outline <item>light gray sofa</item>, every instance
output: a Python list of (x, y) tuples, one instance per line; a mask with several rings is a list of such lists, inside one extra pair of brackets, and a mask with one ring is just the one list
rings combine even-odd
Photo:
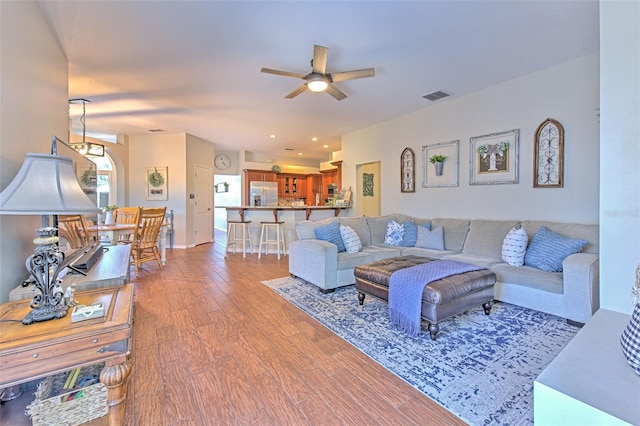
[[(354, 270), (356, 266), (386, 258), (404, 255), (416, 255), (444, 259), (453, 259), (485, 267), (496, 273), (495, 299), (560, 316), (572, 322), (585, 323), (599, 307), (599, 266), (598, 245), (599, 225), (576, 224), (542, 221), (459, 219), (420, 219), (398, 214), (377, 217), (339, 217), (316, 222), (308, 221), (296, 223), (296, 235), (298, 239), (289, 244), (289, 273), (316, 285), (324, 292), (355, 283)], [(588, 240), (587, 244), (580, 253), (570, 255), (563, 262), (563, 272), (547, 272), (528, 266), (512, 266), (502, 261), (502, 246), (504, 238), (512, 227), (521, 227), (526, 230), (530, 240), (541, 226), (567, 237)], [(390, 219), (402, 223), (412, 220), (417, 224), (431, 224), (432, 230), (441, 225), (444, 230), (444, 250), (384, 245), (387, 224)], [(358, 235), (364, 247), (357, 253), (338, 252), (335, 244), (316, 239), (314, 229), (333, 220), (351, 227)]]

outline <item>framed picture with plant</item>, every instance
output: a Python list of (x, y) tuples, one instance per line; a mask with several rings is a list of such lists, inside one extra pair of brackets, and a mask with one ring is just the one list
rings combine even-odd
[(470, 153), (469, 157), (470, 165), (470, 185), (495, 184), (518, 184), (518, 157), (519, 129), (509, 130), (509, 131), (474, 137), (470, 137)]
[(157, 166), (146, 168), (146, 200), (154, 200), (163, 201), (168, 200), (168, 169), (165, 165), (161, 167)]
[(458, 186), (459, 140), (445, 142), (423, 146), (422, 148), (423, 164), (422, 171), (423, 175), (422, 184), (423, 187), (443, 187)]

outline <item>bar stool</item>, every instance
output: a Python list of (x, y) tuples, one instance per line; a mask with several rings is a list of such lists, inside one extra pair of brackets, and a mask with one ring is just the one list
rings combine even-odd
[[(227, 239), (225, 249), (225, 257), (227, 253), (229, 246), (233, 245), (234, 250), (233, 253), (236, 254), (236, 248), (239, 243), (242, 243), (242, 248), (243, 258), (246, 258), (246, 243), (248, 243), (251, 254), (253, 254), (253, 251), (249, 223), (250, 225), (251, 221), (227, 221)], [(242, 238), (239, 238), (237, 234), (239, 227), (242, 231)]]
[[(283, 255), (286, 255), (286, 249), (284, 231), (282, 226), (284, 222), (280, 221), (272, 222), (264, 222), (265, 221), (261, 222), (261, 226), (262, 224), (258, 256), (259, 260), (262, 252), (263, 243), (265, 246), (265, 255), (268, 254), (268, 245), (276, 245), (277, 258), (280, 259), (280, 249), (282, 248)], [(275, 239), (269, 237), (269, 228), (275, 228)]]

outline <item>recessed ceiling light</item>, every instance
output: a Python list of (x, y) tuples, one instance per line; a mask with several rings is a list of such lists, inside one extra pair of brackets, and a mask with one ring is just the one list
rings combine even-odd
[(312, 137), (312, 141), (314, 141), (314, 142), (318, 140), (318, 138), (316, 137)]
[(298, 155), (301, 156), (304, 154), (300, 152), (299, 151)]
[(327, 144), (323, 145), (323, 148), (328, 148), (329, 146), (330, 145), (325, 145)]
[(269, 137), (272, 139), (275, 139), (276, 137), (276, 135), (275, 134), (271, 134)]

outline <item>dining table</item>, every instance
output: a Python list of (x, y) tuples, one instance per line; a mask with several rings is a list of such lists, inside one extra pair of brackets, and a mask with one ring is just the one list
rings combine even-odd
[[(123, 235), (129, 235), (134, 233), (136, 224), (117, 223), (108, 225), (104, 224), (94, 225), (87, 226), (87, 233), (92, 234), (97, 233), (101, 238), (105, 236), (109, 243), (113, 245), (117, 244), (118, 236)], [(164, 222), (161, 226), (157, 241), (161, 256), (161, 262), (164, 266), (166, 262), (166, 236), (170, 226), (170, 222)]]

